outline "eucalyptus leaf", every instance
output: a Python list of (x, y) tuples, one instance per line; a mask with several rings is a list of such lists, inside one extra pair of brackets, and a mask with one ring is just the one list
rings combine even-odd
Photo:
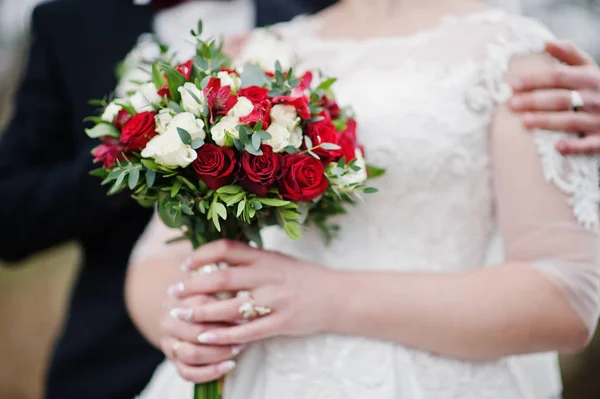
[(262, 141), (260, 135), (256, 134), (252, 135), (252, 145), (256, 151), (260, 150), (261, 143)]
[(272, 138), (271, 134), (264, 130), (261, 130), (254, 134), (258, 134), (263, 141), (266, 141), (271, 139)]
[(252, 201), (252, 207), (256, 210), (261, 210), (263, 208), (263, 204), (257, 200), (253, 200), (255, 201)]
[(274, 88), (268, 92), (268, 96), (271, 97), (276, 97), (283, 96), (284, 94), (283, 90), (282, 90), (278, 88)]
[(256, 65), (250, 64), (244, 66), (244, 69), (241, 75), (241, 87), (244, 88), (254, 86), (262, 87), (270, 83), (269, 78), (265, 74), (262, 68)]
[(342, 147), (336, 144), (330, 143), (322, 143), (320, 147), (326, 150), (340, 150), (341, 148)]
[(212, 77), (209, 75), (207, 76), (201, 80), (200, 85), (201, 90), (205, 90), (208, 85)]
[(293, 240), (301, 240), (302, 238), (302, 233), (300, 229), (299, 224), (295, 222), (288, 222), (290, 223), (285, 223), (284, 228), (284, 230), (288, 237)]
[(309, 136), (305, 136), (304, 139), (305, 145), (307, 149), (312, 149), (313, 147), (313, 143)]
[(139, 181), (140, 175), (140, 169), (138, 168), (134, 168), (129, 174), (128, 183), (128, 187), (132, 190), (136, 187)]
[(256, 150), (251, 144), (247, 144), (245, 148), (245, 151), (255, 156), (262, 156), (263, 154), (262, 150)]
[(286, 153), (289, 154), (293, 154), (298, 152), (298, 151), (295, 147), (291, 146), (286, 146), (285, 149)]
[(147, 168), (146, 175), (146, 183), (149, 188), (152, 188), (154, 184), (156, 177), (156, 173), (154, 170), (148, 169)]
[(177, 131), (182, 142), (187, 145), (191, 145), (192, 141), (192, 138), (190, 134), (187, 130), (178, 127), (177, 130)]
[(175, 111), (177, 113), (182, 113), (184, 112), (180, 105), (177, 103), (173, 101), (169, 102), (169, 107)]
[(239, 151), (243, 151), (244, 147), (240, 141), (241, 140), (235, 139), (233, 141), (235, 148)]
[(368, 194), (374, 194), (380, 191), (376, 188), (370, 187), (368, 187), (363, 190), (363, 193)]
[(193, 140), (191, 145), (192, 149), (196, 150), (202, 147), (205, 143), (203, 139), (199, 137)]
[(197, 104), (202, 104), (202, 102), (190, 89), (186, 89), (186, 90), (188, 93), (194, 100)]

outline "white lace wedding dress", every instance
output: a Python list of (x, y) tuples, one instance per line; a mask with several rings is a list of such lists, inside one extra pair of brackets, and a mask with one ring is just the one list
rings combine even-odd
[[(593, 266), (597, 268), (598, 208), (598, 163), (594, 158), (581, 156), (563, 159), (553, 148), (562, 133), (534, 132), (538, 152), (516, 147), (491, 137), (493, 119), (512, 92), (504, 81), (511, 59), (542, 52), (544, 43), (552, 35), (535, 21), (493, 9), (468, 16), (449, 17), (435, 27), (404, 37), (375, 39), (363, 41), (322, 39), (317, 36), (320, 20), (305, 17), (256, 33), (243, 58), (265, 53), (271, 45), (273, 57), (295, 62), (300, 69), (318, 68), (339, 79), (335, 87), (339, 102), (355, 107), (368, 161), (387, 168), (387, 175), (374, 183), (381, 191), (340, 219), (341, 235), (327, 248), (317, 231), (307, 231), (302, 242), (290, 242), (279, 229), (264, 231), (266, 247), (338, 269), (356, 269), (460, 273), (502, 262), (505, 257), (529, 262), (558, 283), (593, 331), (597, 306)], [(557, 356), (553, 353), (511, 357), (479, 363), (450, 359), (391, 343), (355, 337), (320, 335), (300, 338), (279, 338), (253, 344), (239, 357), (237, 369), (227, 377), (224, 399), (548, 399), (560, 396), (561, 387)], [(192, 385), (182, 380), (168, 361), (160, 367), (141, 399), (184, 399), (192, 397)], [(586, 294), (567, 282), (578, 278), (594, 283)], [(564, 277), (566, 264), (572, 265), (576, 277)], [(540, 203), (532, 211), (532, 197)], [(530, 176), (532, 181), (522, 182), (522, 175)]]

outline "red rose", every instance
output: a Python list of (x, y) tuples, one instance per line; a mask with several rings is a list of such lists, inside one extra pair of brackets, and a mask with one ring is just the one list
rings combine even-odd
[(309, 155), (299, 154), (293, 154), (286, 157), (286, 163), (284, 176), (280, 185), (280, 192), (283, 198), (288, 200), (305, 202), (309, 202), (321, 195), (328, 189), (328, 182), (325, 174), (325, 170), (321, 162), (315, 158)]
[(273, 98), (273, 104), (280, 104), (291, 105), (295, 107), (301, 119), (305, 120), (309, 120), (311, 117), (310, 109), (308, 99), (304, 96), (299, 97), (285, 96), (280, 96)]
[(249, 87), (243, 88), (238, 91), (238, 96), (246, 97), (254, 104), (258, 104), (264, 101), (269, 99), (268, 94), (268, 89), (263, 88), (256, 86), (251, 86)]
[[(340, 146), (340, 136), (332, 123), (327, 120), (317, 122), (307, 125), (306, 134), (311, 140), (314, 147), (324, 143), (329, 143)], [(328, 150), (321, 147), (312, 151), (319, 156), (324, 164), (337, 161), (342, 157), (342, 149), (334, 150)]]
[(115, 119), (114, 125), (119, 129), (123, 129), (122, 128), (132, 117), (132, 116), (127, 110), (123, 109), (121, 110), (120, 110)]
[[(192, 60), (190, 60), (183, 64), (179, 65), (174, 69), (178, 72), (185, 77), (186, 81), (190, 80), (192, 69)], [(168, 96), (166, 97), (171, 98), (170, 90), (167, 83), (156, 92), (161, 97)], [(167, 79), (166, 75), (162, 75)]]
[(304, 95), (305, 90), (309, 89), (311, 85), (313, 78), (313, 74), (309, 71), (304, 74), (300, 80), (300, 83), (297, 87), (292, 90), (292, 96), (295, 97), (299, 97)]
[(203, 92), (206, 98), (211, 115), (210, 122), (214, 123), (215, 116), (222, 115), (226, 115), (236, 104), (238, 100), (237, 96), (232, 94), (231, 86), (221, 86), (221, 80), (213, 77), (212, 77)]
[(341, 110), (339, 106), (335, 101), (330, 99), (325, 96), (323, 96), (321, 100), (322, 104), (324, 108), (329, 114), (332, 119), (338, 119), (341, 115)]
[(155, 112), (145, 112), (134, 115), (122, 128), (120, 142), (125, 145), (126, 152), (138, 152), (144, 149), (147, 143), (157, 134), (155, 128)]
[(271, 122), (270, 115), (271, 107), (271, 103), (268, 99), (261, 102), (256, 104), (255, 104), (252, 112), (248, 115), (240, 118), (240, 122), (248, 125), (252, 127), (256, 124), (259, 120), (262, 121), (262, 129), (265, 130), (268, 128)]
[(216, 190), (223, 186), (230, 184), (234, 178), (234, 171), (236, 164), (234, 151), (228, 147), (221, 147), (211, 144), (204, 144), (197, 152), (197, 158), (192, 165), (199, 179), (205, 182), (211, 190)]
[(356, 121), (350, 118), (347, 122), (347, 126), (345, 131), (340, 134), (339, 139), (339, 144), (342, 148), (342, 155), (346, 158), (346, 162), (350, 162), (352, 160), (356, 158), (355, 149), (360, 148), (357, 140), (357, 136), (356, 132), (357, 126)]
[(262, 145), (261, 148), (263, 155), (259, 156), (255, 156), (247, 152), (243, 152), (241, 158), (241, 166), (239, 174), (239, 180), (241, 185), (250, 192), (262, 196), (266, 196), (269, 190), (281, 175), (283, 167), (283, 158), (280, 154), (275, 154), (270, 146)]
[(236, 70), (224, 67), (222, 67), (218, 70), (221, 72), (227, 72), (229, 74), (233, 74), (239, 76), (239, 74)]
[(104, 168), (111, 168), (115, 165), (117, 160), (123, 160), (124, 158), (123, 153), (124, 147), (117, 139), (109, 137), (103, 137), (102, 140), (103, 143), (92, 150), (92, 154), (94, 158), (94, 163), (102, 162)]

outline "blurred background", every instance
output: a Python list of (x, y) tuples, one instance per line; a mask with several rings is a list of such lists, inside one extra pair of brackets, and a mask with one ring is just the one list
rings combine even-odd
[[(0, 399), (39, 399), (43, 397), (42, 382), (46, 371), (46, 364), (54, 341), (61, 328), (72, 282), (77, 273), (80, 254), (75, 244), (69, 244), (38, 255), (16, 268), (11, 265), (0, 264)], [(27, 48), (30, 11), (41, 0), (0, 0), (0, 133), (11, 112), (11, 100), (20, 75)], [(539, 18), (549, 25), (559, 37), (569, 39), (581, 46), (600, 61), (600, 0), (522, 0), (525, 14)], [(565, 389), (564, 399), (600, 399), (600, 336), (583, 354), (562, 358)]]

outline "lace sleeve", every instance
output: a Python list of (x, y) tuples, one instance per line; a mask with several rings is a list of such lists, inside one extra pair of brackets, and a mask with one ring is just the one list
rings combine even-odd
[(544, 42), (552, 36), (544, 29), (528, 20), (529, 25), (518, 23), (512, 26), (509, 33), (489, 53), (488, 83), (498, 104), (492, 135), (492, 149), (494, 172), (494, 185), (497, 202), (497, 210), (505, 245), (506, 260), (523, 262), (533, 266), (551, 280), (564, 294), (568, 302), (585, 323), (591, 334), (595, 329), (600, 309), (600, 269), (599, 210), (600, 191), (598, 187), (598, 159), (590, 156), (562, 156), (555, 148), (555, 143), (566, 134), (558, 132), (536, 131), (532, 133), (525, 130), (520, 121), (504, 104), (511, 94), (510, 88), (505, 82), (517, 72), (534, 71), (552, 62), (544, 56), (530, 54), (542, 51)]

